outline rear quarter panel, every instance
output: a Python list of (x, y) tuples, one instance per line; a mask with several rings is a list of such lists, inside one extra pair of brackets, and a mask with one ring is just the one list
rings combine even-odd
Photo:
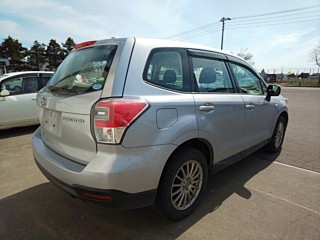
[(143, 79), (143, 73), (147, 59), (152, 49), (156, 47), (145, 42), (137, 42), (135, 45), (132, 55), (125, 84), (123, 97), (141, 97), (149, 103), (149, 109), (140, 116), (139, 119), (132, 124), (127, 131), (123, 140), (122, 145), (128, 147), (133, 147), (153, 145), (171, 144), (178, 145), (190, 139), (198, 138), (198, 129), (195, 112), (194, 99), (192, 94), (186, 93), (181, 93), (168, 90), (146, 83)]

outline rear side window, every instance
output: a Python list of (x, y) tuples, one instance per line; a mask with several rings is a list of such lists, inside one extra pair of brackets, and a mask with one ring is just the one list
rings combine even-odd
[(171, 50), (166, 50), (160, 49), (158, 50), (154, 50), (151, 54), (148, 60), (144, 73), (144, 80), (155, 85), (170, 89), (177, 90), (182, 90), (185, 88), (183, 72), (182, 61), (181, 55), (179, 51)]
[(96, 46), (72, 51), (59, 67), (54, 75), (49, 82), (48, 87), (49, 90), (63, 94), (79, 94), (102, 89), (104, 85), (112, 63), (117, 47), (118, 46), (112, 45), (106, 45), (102, 46)]
[(38, 91), (38, 77), (25, 77), (23, 80), (22, 89), (23, 93), (34, 93)]
[(224, 61), (223, 60), (209, 59), (204, 58), (192, 57), (193, 71), (194, 76), (198, 92), (207, 93), (205, 92), (216, 93), (233, 93), (234, 89)]

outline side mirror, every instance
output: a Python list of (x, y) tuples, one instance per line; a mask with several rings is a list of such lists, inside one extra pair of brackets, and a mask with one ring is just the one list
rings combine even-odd
[(10, 92), (7, 90), (2, 90), (0, 93), (0, 97), (5, 97), (10, 95)]
[(268, 85), (267, 89), (267, 93), (266, 100), (269, 101), (271, 100), (271, 96), (279, 96), (281, 92), (281, 87), (277, 85)]

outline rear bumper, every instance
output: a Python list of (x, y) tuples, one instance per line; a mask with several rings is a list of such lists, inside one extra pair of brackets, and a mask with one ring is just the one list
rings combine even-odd
[(35, 131), (32, 141), (34, 159), (39, 168), (48, 179), (60, 188), (72, 195), (78, 198), (111, 207), (125, 209), (135, 208), (152, 205), (154, 201), (162, 171), (170, 153), (174, 150), (175, 146), (167, 145), (140, 147), (142, 148), (126, 148), (120, 145), (114, 146), (102, 145), (98, 145), (96, 154), (92, 160), (86, 165), (73, 161), (51, 150), (44, 142), (41, 136), (41, 127)]
[(70, 186), (64, 183), (53, 176), (42, 167), (36, 162), (38, 167), (41, 171), (47, 178), (51, 182), (64, 191), (68, 193), (72, 196), (80, 199), (86, 202), (92, 203), (103, 207), (115, 209), (131, 209), (143, 207), (153, 205), (157, 192), (156, 190), (152, 190), (133, 194), (126, 193), (121, 191), (113, 190), (107, 190), (97, 189), (74, 185), (75, 186)]

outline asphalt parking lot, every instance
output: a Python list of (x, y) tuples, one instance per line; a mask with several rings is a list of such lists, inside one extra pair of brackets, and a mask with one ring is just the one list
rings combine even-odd
[(209, 178), (206, 194), (198, 208), (190, 217), (178, 222), (172, 222), (161, 218), (149, 208), (127, 211), (115, 211), (97, 208), (70, 197), (47, 181), (37, 168), (34, 162), (31, 149), (32, 134), (36, 127), (28, 127), (4, 131), (0, 131), (0, 239), (164, 239), (300, 239), (320, 239), (320, 89), (304, 88), (283, 88), (282, 95), (289, 99), (289, 125), (281, 154), (270, 155), (260, 150), (247, 158)]

